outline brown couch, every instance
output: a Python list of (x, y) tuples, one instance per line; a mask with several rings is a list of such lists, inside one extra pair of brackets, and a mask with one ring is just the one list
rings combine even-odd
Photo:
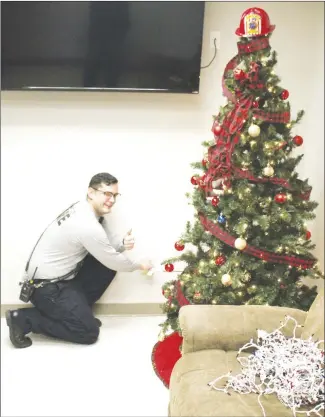
[[(258, 403), (256, 394), (241, 395), (230, 390), (231, 396), (210, 388), (207, 384), (216, 378), (225, 374), (231, 370), (234, 376), (241, 371), (240, 363), (236, 360), (236, 355), (239, 349), (252, 338), (256, 341), (257, 329), (271, 331), (278, 328), (285, 315), (289, 315), (305, 326), (296, 334), (304, 339), (313, 334), (315, 339), (324, 339), (324, 288), (321, 288), (317, 297), (308, 312), (282, 307), (258, 306), (239, 306), (189, 305), (181, 308), (179, 316), (183, 339), (182, 356), (173, 369), (170, 382), (170, 392), (169, 415), (173, 417), (180, 416), (211, 416), (220, 417), (263, 416), (262, 411)], [(261, 396), (261, 401), (268, 417), (292, 417), (292, 411), (281, 404), (275, 395)], [(291, 337), (293, 326), (288, 327), (288, 331), (281, 330)]]

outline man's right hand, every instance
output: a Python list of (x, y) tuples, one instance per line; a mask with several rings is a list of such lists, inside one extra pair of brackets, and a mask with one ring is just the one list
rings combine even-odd
[(153, 267), (153, 265), (151, 261), (142, 261), (144, 262), (140, 262), (140, 266), (141, 270), (146, 271), (148, 271), (152, 269)]

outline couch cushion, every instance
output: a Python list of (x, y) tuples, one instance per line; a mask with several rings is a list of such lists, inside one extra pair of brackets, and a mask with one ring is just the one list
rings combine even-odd
[[(170, 383), (170, 393), (169, 416), (190, 416), (194, 417), (199, 416), (229, 417), (238, 416), (246, 417), (264, 416), (257, 400), (258, 396), (254, 394), (242, 395), (230, 390), (231, 394), (230, 396), (222, 392), (217, 391), (207, 385), (210, 382), (216, 378), (225, 374), (230, 371), (235, 375), (241, 372), (241, 366), (236, 358), (237, 351), (209, 350), (205, 350), (186, 354), (177, 362), (173, 370)], [(281, 404), (275, 395), (260, 397), (267, 416), (286, 417), (292, 417), (292, 411)], [(219, 386), (226, 383), (226, 377)]]
[(324, 340), (324, 286), (322, 285), (318, 290), (318, 294), (315, 300), (309, 310), (304, 324), (304, 328), (301, 336), (304, 340), (313, 335), (313, 340)]

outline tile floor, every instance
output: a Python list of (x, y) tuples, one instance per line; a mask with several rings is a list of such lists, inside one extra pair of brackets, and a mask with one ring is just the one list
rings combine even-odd
[(159, 325), (165, 318), (160, 316), (117, 316), (101, 317), (103, 324), (98, 342), (90, 346), (75, 345), (58, 341), (37, 335), (32, 335), (33, 345), (26, 349), (15, 349), (10, 343), (5, 319), (1, 319), (1, 416), (152, 416), (167, 417), (168, 398), (169, 392), (155, 374), (151, 364), (151, 351), (160, 329)]

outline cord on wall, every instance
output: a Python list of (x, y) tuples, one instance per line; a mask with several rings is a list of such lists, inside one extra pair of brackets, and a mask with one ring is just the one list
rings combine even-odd
[(216, 43), (217, 39), (215, 38), (213, 39), (214, 51), (214, 55), (209, 64), (205, 66), (200, 67), (200, 69), (204, 69), (209, 67), (215, 59), (217, 54), (217, 47)]

